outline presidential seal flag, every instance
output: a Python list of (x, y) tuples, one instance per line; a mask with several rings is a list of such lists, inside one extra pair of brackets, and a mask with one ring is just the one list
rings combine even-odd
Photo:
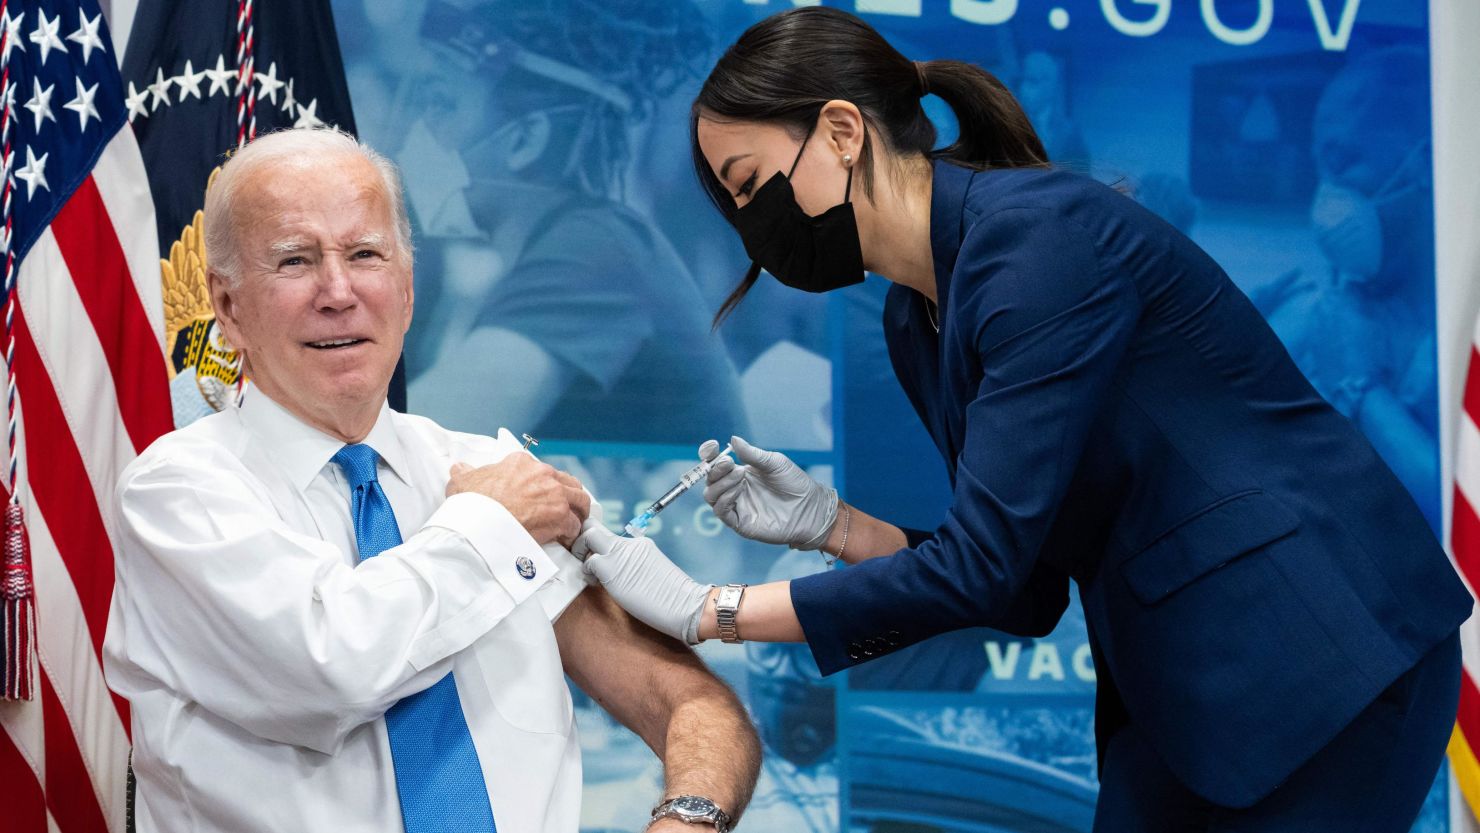
[(96, 0), (2, 0), (0, 12), (0, 142), (3, 146), (4, 346), (7, 411), (5, 582), (7, 611), (34, 611), (34, 616), (6, 617), (20, 629), (4, 643), (9, 700), (0, 702), (0, 830), (11, 833), (123, 830), (125, 813), (124, 783), (129, 745), (128, 704), (108, 692), (102, 670), (104, 635), (113, 587), (117, 524), (112, 496), (118, 474), (143, 448), (171, 427), (163, 337), (164, 322), (153, 208), (140, 150), (127, 121), (123, 87), (110, 34)]
[[(201, 209), (210, 180), (228, 153), (261, 133), (283, 128), (332, 126), (353, 133), (355, 127), (329, 3), (322, 0), (232, 0), (207, 4), (177, 0), (141, 0), (134, 12), (133, 26), (123, 61), (126, 111), (141, 146), (155, 203), (165, 317), (164, 332), (174, 423), (179, 427), (228, 406), (242, 394), (246, 380), (239, 354), (220, 337), (204, 282), (209, 257), (203, 246)], [(403, 402), (393, 385), (393, 405)]]

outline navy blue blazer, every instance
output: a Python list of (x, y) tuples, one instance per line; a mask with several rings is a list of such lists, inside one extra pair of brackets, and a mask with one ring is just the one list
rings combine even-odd
[(1078, 585), (1098, 672), (1097, 734), (1102, 743), (1126, 719), (1134, 723), (1188, 788), (1223, 806), (1247, 807), (1271, 791), (1470, 614), (1472, 602), (1416, 505), (1360, 432), (1316, 393), (1250, 302), (1210, 257), (1168, 224), (1124, 195), (1080, 175), (1049, 169), (970, 170), (939, 161), (935, 165), (931, 229), (939, 307), (937, 335), (924, 296), (896, 284), (887, 298), (884, 325), (895, 372), (943, 456), (952, 480), (953, 504), (937, 531), (911, 534), (911, 546), (891, 556), (792, 581), (791, 597), (818, 666), (828, 674), (949, 630), (981, 624), (1028, 637), (1047, 634), (1065, 610), (1070, 578)]

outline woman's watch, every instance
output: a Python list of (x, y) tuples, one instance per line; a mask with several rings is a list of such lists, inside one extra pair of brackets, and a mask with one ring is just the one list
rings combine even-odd
[(665, 818), (676, 818), (688, 824), (712, 824), (719, 833), (729, 833), (733, 820), (711, 800), (702, 796), (688, 795), (681, 795), (663, 802), (653, 809), (650, 823)]
[(744, 642), (739, 635), (737, 619), (738, 610), (748, 585), (742, 584), (728, 584), (720, 588), (715, 600), (716, 620), (719, 636), (723, 642), (732, 644)]

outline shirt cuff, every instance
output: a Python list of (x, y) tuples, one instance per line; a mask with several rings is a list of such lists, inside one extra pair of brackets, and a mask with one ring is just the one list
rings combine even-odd
[(474, 493), (462, 493), (449, 497), (429, 518), (424, 526), (444, 528), (458, 534), (468, 541), (489, 568), (494, 577), (513, 599), (516, 605), (526, 600), (559, 572), (559, 568), (504, 506), (489, 497)]
[(557, 545), (551, 545), (547, 552), (557, 566), (559, 571), (556, 577), (543, 587), (538, 595), (538, 599), (548, 618), (553, 622), (559, 618), (575, 598), (588, 587), (600, 583), (594, 576), (585, 571), (583, 563), (567, 550), (562, 549)]

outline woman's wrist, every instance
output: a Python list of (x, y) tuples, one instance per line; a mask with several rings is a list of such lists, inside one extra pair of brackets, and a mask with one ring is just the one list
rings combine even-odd
[(834, 556), (846, 563), (853, 564), (875, 557), (891, 554), (908, 545), (908, 541), (903, 531), (893, 525), (873, 517), (839, 500), (838, 519), (820, 550)]
[[(789, 581), (778, 581), (748, 586), (736, 612), (736, 628), (740, 641), (777, 642), (799, 642), (805, 640), (791, 602)], [(706, 598), (698, 630), (699, 641), (719, 638), (716, 603), (721, 587), (712, 587)]]
[(839, 497), (838, 502), (838, 509), (834, 522), (821, 546), (820, 551), (832, 557), (828, 563), (837, 558), (842, 558), (844, 554), (846, 537), (851, 533), (853, 510)]
[[(839, 498), (837, 518), (829, 534), (824, 546), (820, 548), (824, 555), (824, 560), (828, 567), (832, 567), (840, 559), (847, 562), (847, 553), (848, 541), (851, 530), (852, 509)], [(842, 533), (837, 533), (840, 528)]]
[(699, 622), (697, 635), (700, 642), (719, 637), (716, 604), (720, 588), (712, 585), (705, 600)]

